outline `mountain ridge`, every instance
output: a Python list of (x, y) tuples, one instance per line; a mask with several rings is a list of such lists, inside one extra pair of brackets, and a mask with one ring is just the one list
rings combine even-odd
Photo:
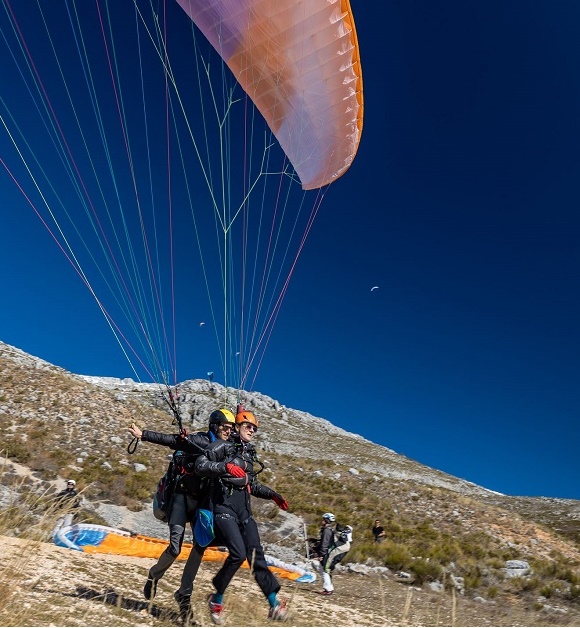
[[(355, 524), (355, 543), (345, 562), (345, 569), (367, 574), (371, 568), (388, 566), (391, 579), (398, 570), (413, 571), (418, 584), (426, 586), (453, 577), (464, 582), (464, 595), (507, 604), (512, 597), (529, 609), (549, 607), (545, 593), (566, 601), (569, 618), (580, 617), (580, 501), (560, 498), (503, 495), (422, 464), (301, 410), (290, 409), (260, 392), (242, 396), (244, 406), (256, 412), (261, 424), (255, 442), (266, 469), (260, 479), (284, 495), (290, 503), (290, 513), (282, 513), (268, 501), (256, 500), (256, 511), (265, 548), (283, 559), (304, 560), (304, 524), (310, 535), (316, 534), (321, 511), (332, 510), (340, 520)], [(75, 374), (0, 342), (0, 431), (9, 461), (30, 469), (29, 491), (40, 485), (56, 490), (65, 477), (75, 477), (90, 507), (84, 515), (97, 517), (112, 526), (135, 525), (139, 533), (154, 522), (149, 510), (152, 492), (167, 463), (168, 449), (141, 442), (133, 456), (127, 454), (128, 426), (133, 420), (150, 429), (166, 432), (177, 432), (159, 385), (135, 383), (131, 380)], [(236, 397), (236, 391), (206, 380), (190, 380), (177, 386), (180, 416), (187, 431), (206, 429), (208, 412)], [(518, 584), (504, 575), (507, 559), (529, 560), (534, 575)], [(374, 518), (382, 519), (390, 540), (378, 546), (372, 543), (370, 531)], [(2, 490), (5, 502), (11, 480), (22, 475), (15, 471), (4, 474)]]

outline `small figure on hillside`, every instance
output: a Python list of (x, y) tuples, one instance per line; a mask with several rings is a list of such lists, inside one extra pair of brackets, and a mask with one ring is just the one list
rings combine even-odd
[(71, 500), (73, 500), (73, 504), (80, 505), (80, 501), (78, 497), (78, 493), (76, 489), (76, 481), (71, 479), (67, 481), (65, 489), (59, 492), (56, 497), (64, 504), (70, 505), (67, 503)]
[(76, 490), (76, 484), (75, 480), (68, 480), (65, 488), (55, 496), (55, 510), (62, 511), (64, 512), (58, 519), (54, 528), (53, 535), (62, 527), (71, 526), (81, 504), (80, 499)]
[(372, 529), (372, 533), (374, 538), (375, 543), (381, 543), (383, 540), (386, 534), (383, 527), (380, 524), (380, 520), (376, 519), (374, 525)]
[(332, 579), (332, 573), (339, 562), (341, 562), (346, 554), (350, 549), (352, 538), (352, 527), (347, 525), (343, 526), (337, 523), (335, 528), (333, 525), (336, 521), (335, 514), (328, 512), (322, 515), (322, 526), (320, 530), (320, 537), (314, 549), (318, 560), (313, 562), (313, 566), (321, 573), (323, 581), (323, 590), (318, 593), (322, 595), (331, 595), (334, 591), (334, 587)]

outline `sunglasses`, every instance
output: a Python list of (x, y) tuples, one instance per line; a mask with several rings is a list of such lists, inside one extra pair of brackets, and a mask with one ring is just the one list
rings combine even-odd
[(254, 425), (250, 423), (242, 423), (242, 427), (243, 427), (250, 431), (255, 432), (257, 431), (257, 427)]
[(222, 424), (219, 426), (222, 431), (231, 431), (232, 429), (232, 425)]

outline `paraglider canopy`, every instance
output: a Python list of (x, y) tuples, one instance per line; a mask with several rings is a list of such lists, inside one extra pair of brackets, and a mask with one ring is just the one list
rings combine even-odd
[(87, 3), (52, 3), (48, 12), (38, 3), (16, 3), (0, 16), (5, 80), (11, 86), (0, 98), (0, 125), (3, 142), (2, 166), (22, 194), (22, 202), (36, 214), (94, 300), (138, 381), (158, 382), (173, 414), (179, 416), (179, 395), (171, 396), (178, 382), (204, 370), (208, 363), (219, 369), (225, 388), (252, 391), (292, 276), (329, 184), (349, 169), (359, 145), (363, 116), (362, 79), (356, 33), (349, 0), (179, 0), (175, 2), (149, 3), (96, 1)]
[(349, 0), (310, 0), (303, 2), (292, 0), (176, 0), (204, 34), (232, 71), (236, 79), (253, 101), (267, 122), (296, 171), (305, 190), (318, 188), (333, 182), (349, 168), (356, 154), (362, 129), (363, 113), (362, 78), (357, 38)]

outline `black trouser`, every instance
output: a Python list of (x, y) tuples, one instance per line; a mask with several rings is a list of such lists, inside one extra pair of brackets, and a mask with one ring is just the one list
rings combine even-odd
[[(169, 521), (170, 540), (168, 546), (159, 558), (157, 563), (151, 567), (148, 577), (155, 580), (161, 579), (174, 562), (181, 551), (187, 522), (193, 527), (198, 502), (194, 497), (181, 493), (175, 493), (173, 501)], [(203, 556), (205, 549), (196, 543), (192, 549), (183, 571), (179, 593), (190, 597), (193, 589), (193, 584)]]
[(258, 529), (255, 520), (251, 517), (242, 523), (230, 515), (215, 513), (214, 522), (230, 553), (221, 568), (212, 581), (218, 594), (223, 594), (231, 580), (246, 558), (251, 566), (255, 580), (266, 597), (273, 592), (277, 593), (280, 589), (280, 585), (272, 572), (268, 568), (260, 541)]

